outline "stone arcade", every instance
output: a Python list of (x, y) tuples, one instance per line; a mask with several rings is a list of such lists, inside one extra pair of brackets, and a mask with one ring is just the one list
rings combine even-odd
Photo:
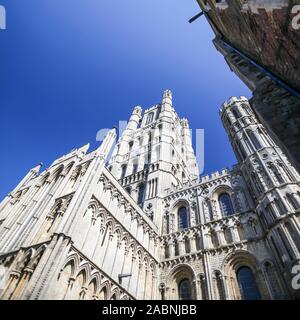
[(107, 158), (116, 137), (116, 130), (111, 130), (99, 148), (89, 153), (87, 144), (54, 161), (48, 169), (40, 173), (40, 165), (31, 169), (21, 182), (0, 204), (0, 266), (2, 271), (0, 299), (111, 299), (201, 299), (205, 300), (236, 299), (299, 299), (299, 292), (291, 287), (293, 266), (299, 262), (300, 226), (299, 222), (300, 200), (299, 174), (256, 117), (248, 100), (244, 97), (232, 98), (223, 104), (220, 115), (239, 163), (232, 168), (199, 178), (197, 165), (190, 137), (188, 121), (178, 117), (172, 103), (172, 94), (168, 89), (163, 96), (162, 102), (144, 111), (140, 107), (136, 107), (108, 162)]

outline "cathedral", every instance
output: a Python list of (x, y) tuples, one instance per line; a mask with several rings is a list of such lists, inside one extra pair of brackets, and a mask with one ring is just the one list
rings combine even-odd
[(249, 101), (244, 97), (232, 97), (220, 108), (220, 116), (238, 161), (232, 168), (199, 177), (198, 166), (192, 144), (188, 120), (178, 116), (173, 106), (171, 91), (165, 90), (161, 103), (143, 111), (138, 105), (133, 111), (125, 129), (116, 144), (116, 129), (110, 130), (101, 145), (91, 152), (88, 144), (55, 160), (44, 172), (39, 165), (31, 169), (19, 184), (0, 204), (0, 299), (6, 300), (254, 300), (299, 299), (299, 292), (292, 285), (292, 269), (300, 260), (300, 175), (285, 154), (258, 119)]

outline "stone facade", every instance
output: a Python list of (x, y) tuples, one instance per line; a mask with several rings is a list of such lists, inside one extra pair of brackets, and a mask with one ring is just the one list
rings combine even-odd
[(300, 260), (300, 176), (257, 118), (248, 100), (244, 97), (232, 98), (223, 104), (220, 115), (239, 162), (230, 170), (226, 169), (208, 176), (199, 177), (187, 119), (180, 119), (172, 106), (172, 94), (168, 89), (163, 96), (162, 102), (144, 111), (140, 107), (136, 107), (108, 162), (107, 158), (116, 138), (116, 129), (111, 130), (99, 148), (89, 153), (88, 145), (73, 151), (57, 160), (47, 169), (40, 173), (40, 165), (32, 169), (0, 205), (0, 299), (32, 299), (85, 300), (180, 299), (219, 300), (259, 298), (264, 299), (298, 299), (300, 294), (291, 287), (291, 267)]
[(214, 43), (218, 51), (223, 54), (230, 68), (249, 88), (253, 93), (252, 106), (263, 125), (268, 129), (269, 133), (279, 146), (285, 152), (296, 167), (300, 170), (300, 60), (300, 32), (293, 27), (292, 21), (295, 17), (292, 8), (300, 4), (299, 0), (219, 0), (197, 0), (216, 36)]

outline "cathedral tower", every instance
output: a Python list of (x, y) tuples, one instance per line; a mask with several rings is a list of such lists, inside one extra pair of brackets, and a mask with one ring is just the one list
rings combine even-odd
[(109, 163), (109, 169), (131, 196), (145, 211), (150, 218), (161, 228), (162, 220), (161, 211), (162, 213), (161, 200), (165, 195), (168, 189), (178, 186), (196, 179), (199, 175), (196, 160), (192, 146), (191, 136), (188, 121), (184, 119), (179, 118), (173, 107), (172, 94), (170, 90), (166, 90), (163, 95), (161, 104), (156, 105), (142, 112), (141, 107), (135, 107), (126, 128), (119, 139)]

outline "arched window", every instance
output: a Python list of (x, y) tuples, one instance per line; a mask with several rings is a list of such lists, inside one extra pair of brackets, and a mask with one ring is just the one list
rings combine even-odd
[(64, 167), (63, 166), (59, 167), (59, 168), (54, 174), (54, 179), (53, 179), (55, 182), (61, 177)]
[(283, 259), (282, 255), (279, 250), (276, 243), (275, 242), (273, 237), (271, 235), (270, 239), (271, 245), (272, 243), (273, 248), (275, 251), (277, 255), (277, 257), (282, 267), (284, 267), (284, 263), (282, 257)]
[(289, 180), (293, 182), (297, 180), (295, 178), (283, 163), (279, 162), (278, 165), (285, 174)]
[(163, 135), (162, 134), (162, 131), (163, 127), (161, 123), (158, 127), (159, 131), (159, 136)]
[(255, 151), (251, 144), (247, 138), (245, 134), (243, 134), (242, 139), (243, 137), (244, 144), (245, 144), (247, 149), (249, 153), (253, 153)]
[(295, 210), (299, 209), (299, 205), (293, 194), (286, 194), (286, 198), (291, 207)]
[(50, 176), (50, 173), (47, 173), (43, 178), (42, 182), (42, 186), (43, 186), (47, 183)]
[(223, 278), (221, 273), (217, 271), (217, 272), (214, 273), (213, 282), (214, 295), (214, 299), (219, 300), (225, 300), (226, 298), (224, 285)]
[(277, 228), (277, 231), (279, 235), (281, 241), (285, 249), (288, 254), (290, 260), (293, 260), (294, 258), (294, 254), (286, 237), (286, 233), (285, 235), (280, 228)]
[(135, 163), (133, 165), (133, 174), (137, 173), (138, 169), (138, 165), (139, 164)]
[(270, 286), (270, 290), (274, 299), (277, 300), (282, 298), (281, 294), (280, 285), (279, 286), (277, 275), (274, 267), (273, 264), (268, 261), (264, 263), (264, 267), (269, 286)]
[(227, 116), (225, 116), (224, 119), (226, 123), (228, 128), (230, 128), (231, 124), (231, 121), (229, 117)]
[(125, 189), (130, 196), (131, 193), (131, 187), (126, 187), (126, 189)]
[(262, 147), (262, 146), (256, 135), (253, 131), (247, 131), (247, 133), (250, 139), (256, 150), (261, 149)]
[(252, 182), (254, 186), (255, 190), (257, 190), (257, 193), (262, 193), (264, 191), (262, 186), (261, 182), (257, 176), (257, 173), (256, 175), (253, 171), (251, 174)]
[(274, 201), (274, 203), (280, 215), (283, 215), (287, 213), (287, 211), (284, 206), (281, 200), (275, 198)]
[(296, 232), (295, 231), (295, 230), (289, 222), (287, 222), (286, 221), (285, 226), (289, 234), (298, 250), (300, 253), (300, 237), (298, 233)]
[(270, 169), (273, 174), (278, 182), (279, 183), (284, 183), (284, 180), (277, 168), (273, 163), (268, 163)]
[(145, 189), (144, 184), (140, 184), (138, 188), (138, 204), (142, 204), (144, 199), (144, 191)]
[(185, 251), (186, 253), (190, 253), (191, 251), (190, 243), (190, 239), (189, 238), (185, 238)]
[(188, 228), (189, 224), (188, 223), (188, 216), (186, 207), (180, 207), (178, 210), (178, 229), (181, 230), (187, 228)]
[(167, 234), (170, 233), (170, 216), (167, 214), (165, 217), (166, 228), (166, 232)]
[(219, 196), (219, 202), (220, 210), (223, 216), (229, 216), (235, 213), (234, 212), (234, 211), (231, 199), (229, 195), (230, 194), (224, 193)]
[(178, 293), (179, 291), (179, 299), (182, 300), (192, 300), (191, 288), (190, 283), (188, 279), (183, 279), (179, 284)]
[(174, 243), (174, 252), (175, 256), (178, 256), (179, 254), (179, 245), (177, 240), (175, 238)]
[(249, 106), (247, 104), (243, 103), (241, 106), (244, 110), (244, 111), (250, 115), (251, 114), (251, 110)]
[(242, 159), (245, 160), (247, 158), (247, 154), (245, 150), (243, 145), (240, 143), (238, 143), (237, 146)]
[(150, 124), (153, 120), (154, 116), (154, 113), (152, 112), (149, 114), (148, 114), (146, 122), (146, 125)]
[(249, 267), (241, 267), (237, 272), (237, 279), (240, 291), (241, 297), (244, 300), (260, 300), (261, 296), (257, 287), (255, 278), (252, 271)]
[(241, 116), (238, 110), (234, 109), (231, 110), (233, 114), (236, 119), (240, 118)]
[(129, 152), (131, 152), (132, 148), (133, 148), (134, 142), (132, 141), (130, 141), (128, 145)]
[(165, 259), (171, 258), (170, 257), (170, 253), (169, 246), (166, 242), (165, 247)]
[(126, 173), (127, 165), (122, 165), (121, 170), (121, 179), (123, 179), (125, 177)]

